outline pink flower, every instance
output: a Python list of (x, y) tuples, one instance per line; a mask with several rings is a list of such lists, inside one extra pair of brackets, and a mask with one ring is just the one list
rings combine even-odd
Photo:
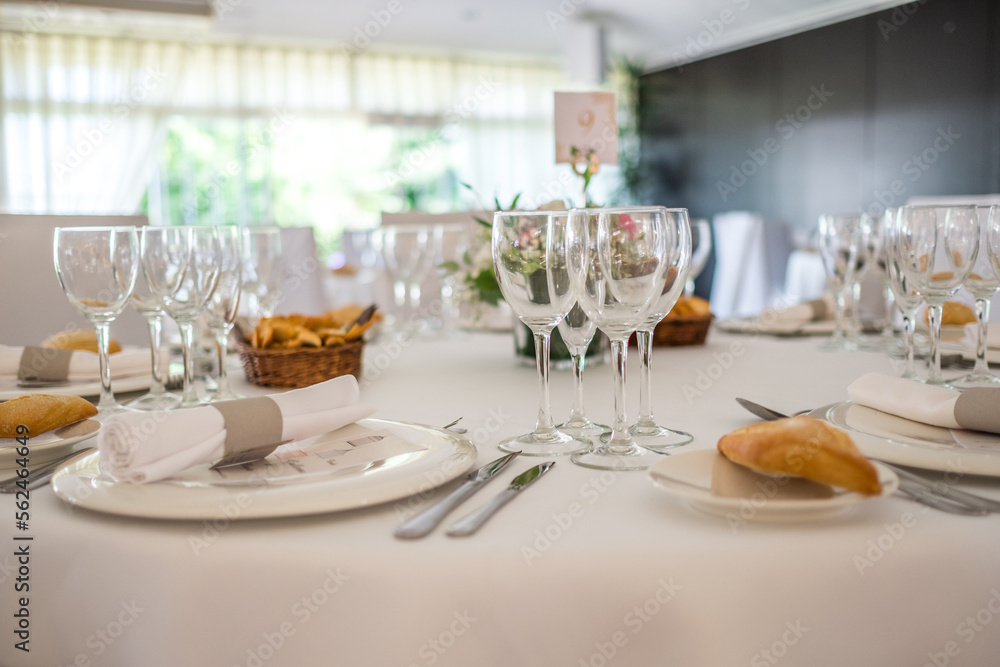
[(635, 221), (627, 214), (623, 213), (619, 215), (619, 223), (622, 229), (625, 231), (628, 236), (629, 240), (633, 240), (637, 239), (640, 233)]

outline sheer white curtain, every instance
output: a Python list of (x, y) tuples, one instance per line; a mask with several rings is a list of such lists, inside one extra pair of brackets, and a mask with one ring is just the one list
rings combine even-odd
[(0, 124), (0, 169), (0, 210), (24, 213), (76, 213), (127, 214), (137, 211), (152, 169), (165, 121), (172, 110), (172, 97), (184, 74), (187, 50), (182, 44), (122, 38), (34, 34), (30, 38), (0, 39)]
[[(37, 34), (26, 40), (0, 40), (2, 75), (0, 209), (19, 212), (128, 213), (138, 208), (157, 161), (166, 120), (173, 114), (203, 117), (263, 119), (268, 141), (299, 120), (301, 133), (318, 124), (417, 124), (434, 128), (462, 180), (470, 182), (484, 197), (508, 199), (518, 192), (543, 200), (554, 197), (564, 167), (554, 165), (552, 118), (553, 91), (564, 81), (560, 67), (548, 63), (504, 62), (425, 55), (362, 53), (349, 56), (342, 49), (223, 42), (210, 39), (198, 41)], [(377, 175), (384, 183), (419, 169), (428, 156), (418, 151), (393, 171)], [(324, 154), (316, 159), (351, 161), (356, 155)]]

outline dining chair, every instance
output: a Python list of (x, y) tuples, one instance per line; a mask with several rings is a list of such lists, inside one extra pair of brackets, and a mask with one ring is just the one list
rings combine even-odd
[(712, 220), (715, 249), (715, 263), (710, 300), (712, 311), (719, 319), (753, 316), (774, 305), (774, 299), (783, 290), (787, 261), (791, 251), (791, 244), (787, 228), (779, 223), (767, 221), (757, 212), (732, 211), (715, 215)]
[(276, 314), (289, 314), (293, 313), (314, 314), (323, 313), (331, 307), (331, 297), (327, 294), (325, 277), (329, 271), (319, 256), (313, 227), (309, 226), (281, 227), (281, 238), (282, 256), (284, 260), (284, 279), (281, 291), (281, 297), (275, 310)]
[[(70, 303), (60, 287), (53, 264), (53, 237), (55, 227), (125, 225), (143, 226), (147, 224), (147, 216), (0, 214), (0, 265), (4, 281), (0, 294), (0, 345), (36, 345), (52, 334), (71, 328), (89, 330), (93, 327)], [(111, 335), (122, 343), (146, 345), (148, 341), (147, 325), (144, 319), (130, 307), (111, 324)]]

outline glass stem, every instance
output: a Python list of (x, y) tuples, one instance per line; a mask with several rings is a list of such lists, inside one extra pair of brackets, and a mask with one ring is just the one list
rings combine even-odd
[(653, 347), (653, 331), (639, 329), (637, 333), (637, 340), (640, 357), (640, 403), (637, 424), (641, 426), (650, 426), (655, 425), (653, 414), (651, 396), (652, 389), (651, 370), (651, 363)]
[(572, 363), (573, 375), (573, 403), (570, 415), (569, 423), (576, 423), (585, 421), (583, 375), (585, 367), (585, 353), (586, 347), (575, 347), (570, 350)]
[(181, 335), (184, 371), (184, 377), (182, 399), (181, 405), (186, 407), (199, 404), (197, 393), (194, 386), (194, 322), (178, 322), (178, 326)]
[(232, 393), (229, 386), (226, 365), (226, 358), (228, 350), (228, 340), (229, 328), (222, 327), (216, 331), (216, 346), (218, 361), (218, 366), (216, 396), (220, 398), (224, 398), (229, 397)]
[(626, 386), (627, 338), (611, 338), (612, 360), (614, 365), (615, 381), (615, 394), (614, 401), (615, 417), (612, 434), (607, 446), (608, 451), (613, 454), (628, 453), (632, 448), (632, 442), (628, 428), (626, 408)]
[(903, 313), (903, 317), (905, 350), (906, 359), (903, 377), (908, 378), (913, 378), (916, 376), (914, 359), (915, 355), (915, 345), (914, 341), (915, 329), (915, 321), (913, 313), (907, 314)]
[(853, 337), (859, 336), (861, 332), (860, 306), (861, 300), (861, 280), (855, 280), (851, 286), (851, 303), (850, 334)]
[(928, 363), (929, 364), (927, 382), (931, 384), (937, 384), (941, 383), (941, 365), (940, 342), (942, 312), (943, 308), (941, 304), (930, 304), (928, 307), (930, 335), (930, 347)]
[(836, 292), (834, 302), (835, 326), (835, 330), (832, 337), (832, 344), (838, 344), (842, 343), (845, 337), (844, 327), (845, 305), (845, 295), (846, 289), (841, 289)]
[(990, 303), (989, 298), (977, 298), (975, 303), (978, 322), (978, 337), (977, 342), (975, 367), (973, 373), (974, 376), (988, 376), (990, 373), (988, 369), (987, 356), (987, 340)]
[(539, 400), (539, 408), (536, 426), (533, 435), (538, 436), (545, 436), (555, 432), (550, 407), (549, 380), (550, 350), (550, 331), (533, 331), (536, 354), (536, 367), (538, 378)]
[(100, 398), (97, 406), (99, 411), (115, 410), (118, 406), (112, 391), (110, 369), (108, 358), (109, 354), (109, 322), (94, 322), (98, 347), (99, 365), (99, 372), (101, 380), (101, 389)]
[(151, 356), (151, 367), (152, 381), (148, 396), (162, 396), (165, 392), (162, 372), (161, 361), (162, 316), (158, 314), (146, 315), (148, 328)]

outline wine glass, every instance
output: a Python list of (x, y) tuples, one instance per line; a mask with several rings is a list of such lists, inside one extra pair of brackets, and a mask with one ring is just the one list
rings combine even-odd
[(850, 283), (850, 324), (847, 334), (848, 338), (856, 349), (876, 349), (871, 346), (867, 346), (862, 342), (861, 303), (862, 284), (866, 275), (871, 271), (871, 267), (877, 264), (881, 241), (877, 222), (870, 215), (861, 215), (860, 220), (857, 253)]
[(823, 349), (838, 351), (855, 349), (855, 345), (847, 338), (844, 320), (847, 296), (853, 284), (863, 227), (868, 219), (866, 214), (837, 214), (819, 216), (819, 249), (827, 275), (828, 283), (834, 295), (835, 313), (835, 331)]
[(923, 297), (928, 306), (930, 333), (930, 364), (926, 382), (930, 384), (944, 384), (941, 374), (940, 357), (940, 331), (943, 305), (948, 298), (956, 293), (968, 277), (976, 258), (980, 237), (977, 207), (973, 205), (961, 206), (904, 206), (900, 211), (899, 232), (897, 245), (904, 273), (912, 282), (913, 289)]
[(991, 299), (1000, 287), (1000, 261), (997, 256), (1000, 246), (996, 244), (996, 237), (1000, 236), (1000, 206), (994, 205), (990, 207), (981, 206), (977, 208), (980, 226), (980, 237), (978, 250), (974, 264), (964, 283), (965, 288), (972, 294), (975, 300), (978, 323), (975, 367), (972, 372), (948, 383), (952, 387), (963, 388), (1000, 385), (1000, 378), (989, 371), (987, 359), (987, 338)]
[(215, 338), (218, 368), (214, 395), (205, 400), (209, 402), (229, 400), (242, 397), (232, 391), (228, 379), (226, 364), (229, 336), (233, 328), (240, 301), (242, 280), (243, 255), (240, 229), (234, 226), (219, 226), (217, 230), (221, 254), (220, 270), (217, 285), (207, 303), (206, 310), (208, 326)]
[(69, 300), (95, 327), (98, 347), (101, 390), (98, 405), (99, 414), (106, 415), (125, 409), (114, 398), (108, 357), (109, 325), (125, 308), (134, 289), (139, 262), (137, 229), (132, 226), (114, 227), (55, 227), (53, 245), (55, 270), (61, 287)]
[(165, 314), (159, 300), (150, 289), (140, 265), (131, 299), (131, 306), (147, 320), (151, 355), (151, 385), (148, 393), (126, 404), (128, 408), (138, 410), (167, 410), (177, 407), (181, 401), (180, 396), (166, 391), (163, 380), (162, 355), (162, 321)]
[(246, 227), (242, 229), (244, 262), (242, 280), (242, 293), (245, 298), (251, 327), (256, 325), (260, 318), (273, 316), (276, 307), (282, 296), (281, 292), (284, 276), (280, 227)]
[(625, 382), (627, 343), (632, 334), (650, 315), (669, 281), (673, 283), (665, 291), (681, 290), (690, 250), (689, 230), (686, 218), (661, 207), (623, 209), (575, 210), (570, 213), (571, 275), (577, 300), (587, 315), (610, 338), (615, 372), (615, 418), (610, 438), (589, 452), (574, 454), (572, 460), (576, 463), (590, 468), (619, 470), (644, 469), (659, 460), (662, 455), (638, 445), (627, 424)]
[(431, 310), (438, 310), (440, 334), (449, 335), (454, 328), (458, 312), (458, 300), (460, 285), (458, 274), (463, 258), (467, 253), (469, 232), (468, 225), (459, 223), (451, 224), (435, 224), (432, 229), (433, 264), (436, 268), (440, 277), (440, 302)]
[(711, 227), (708, 221), (703, 219), (689, 220), (691, 235), (691, 256), (684, 291), (684, 296), (691, 296), (695, 289), (695, 280), (704, 269), (712, 249)]
[(583, 398), (584, 394), (583, 378), (586, 362), (586, 353), (596, 332), (596, 324), (588, 317), (577, 301), (557, 326), (562, 339), (570, 353), (573, 373), (573, 404), (569, 419), (555, 428), (580, 440), (598, 437), (611, 431), (609, 427), (592, 422), (586, 417)]
[(201, 404), (194, 386), (194, 327), (199, 315), (204, 311), (218, 281), (222, 256), (217, 228), (213, 226), (179, 226), (175, 227), (144, 227), (141, 241), (142, 265), (148, 283), (153, 293), (159, 298), (164, 311), (174, 319), (181, 332), (184, 368), (184, 384), (181, 407), (188, 407)]
[(691, 238), (688, 225), (688, 215), (686, 209), (665, 209), (669, 225), (678, 230), (678, 252), (670, 257), (673, 261), (661, 293), (655, 300), (651, 313), (637, 328), (636, 334), (640, 357), (640, 405), (638, 419), (630, 430), (636, 442), (646, 448), (658, 451), (686, 444), (694, 439), (690, 433), (668, 428), (656, 423), (652, 408), (652, 377), (651, 366), (653, 347), (653, 333), (656, 326), (672, 309), (683, 289), (691, 255)]
[(421, 283), (426, 276), (432, 260), (431, 233), (429, 228), (423, 226), (405, 225), (388, 225), (383, 228), (381, 248), (384, 263), (393, 285), (393, 295), (401, 329), (416, 327), (421, 296)]
[(889, 209), (885, 217), (884, 238), (884, 247), (888, 282), (895, 307), (899, 309), (902, 316), (904, 329), (904, 346), (905, 364), (900, 377), (917, 380), (914, 364), (914, 338), (916, 315), (923, 299), (913, 288), (912, 283), (903, 270), (898, 237), (900, 232), (899, 226), (898, 209)]
[(569, 280), (567, 227), (568, 213), (564, 211), (508, 212), (495, 212), (492, 234), (492, 255), (499, 286), (507, 303), (522, 322), (531, 329), (534, 337), (539, 390), (539, 409), (535, 429), (529, 434), (509, 438), (499, 444), (500, 450), (540, 456), (563, 455), (587, 449), (590, 445), (556, 429), (551, 416), (549, 393), (549, 357), (551, 332), (572, 307), (575, 298)]

